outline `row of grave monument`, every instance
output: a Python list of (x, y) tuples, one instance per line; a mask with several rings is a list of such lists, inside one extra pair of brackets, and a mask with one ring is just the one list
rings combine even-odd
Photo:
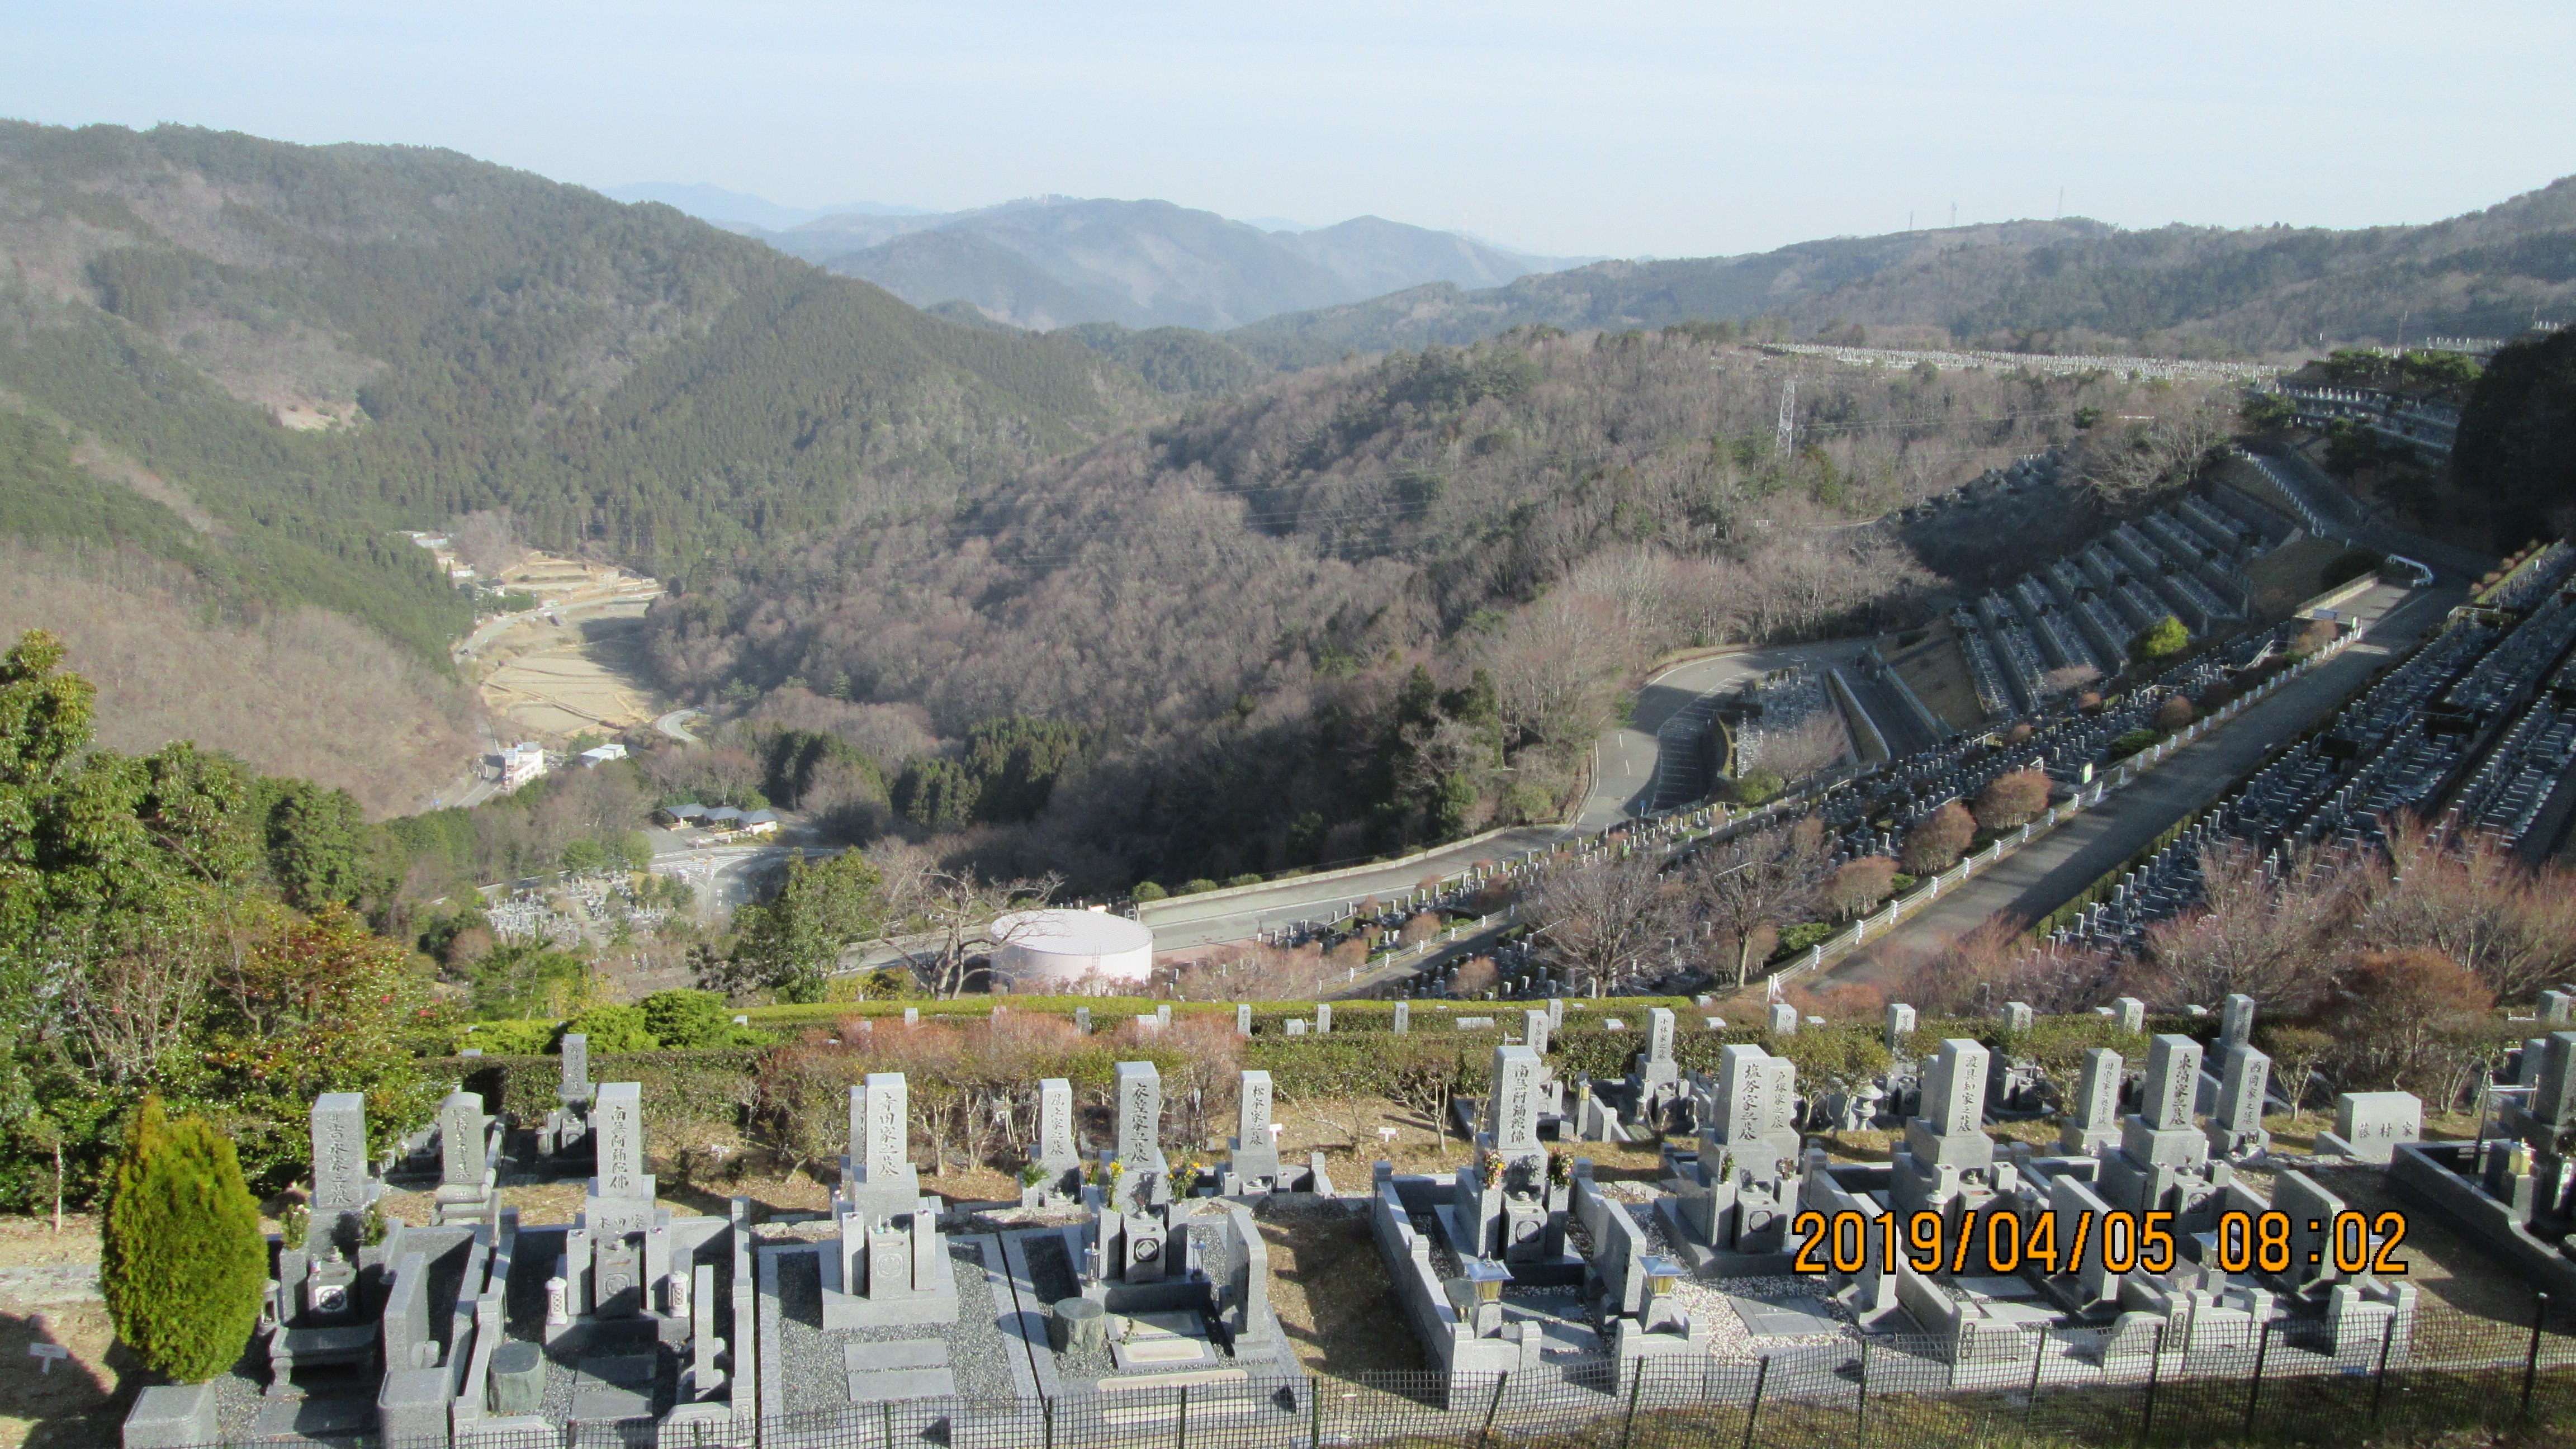
[[(2340, 1271), (2318, 1225), (2345, 1221), (2346, 1204), (2270, 1150), (2261, 1125), (2269, 1061), (2250, 1045), (2251, 1003), (2236, 1005), (2212, 1080), (2199, 1041), (2170, 1033), (2151, 1039), (2132, 1112), (2119, 1113), (2126, 1065), (2117, 1051), (2092, 1048), (2055, 1154), (1997, 1142), (1983, 1131), (1991, 1054), (1979, 1042), (1950, 1038), (1921, 1067), (1920, 1103), (1888, 1165), (1834, 1164), (1797, 1130), (1795, 1064), (1748, 1043), (1725, 1047), (1716, 1073), (1681, 1080), (1699, 1119), (1696, 1149), (1666, 1148), (1666, 1191), (1651, 1204), (1669, 1254), (1655, 1254), (1625, 1207), (1588, 1200), (1574, 1181), (1550, 1182), (1540, 1133), (1558, 1094), (1538, 1053), (1520, 1044), (1496, 1048), (1493, 1089), (1479, 1114), (1478, 1159), (1450, 1181), (1377, 1173), (1374, 1214), (1379, 1249), (1419, 1338), (1453, 1376), (1506, 1372), (1536, 1364), (1537, 1344), (1497, 1307), (1504, 1287), (1580, 1283), (1618, 1301), (1609, 1341), (1622, 1356), (1672, 1351), (1699, 1338), (1668, 1289), (1685, 1274), (1725, 1277), (1786, 1273), (1801, 1255), (1800, 1215), (1814, 1211), (1825, 1225), (1856, 1216), (1861, 1242), (1879, 1241), (1879, 1217), (1895, 1214), (1887, 1241), (1904, 1244), (1916, 1214), (1932, 1214), (1944, 1244), (1969, 1243), (1979, 1222), (2007, 1213), (2028, 1242), (2041, 1214), (2054, 1214), (2057, 1243), (2089, 1245), (2059, 1262), (2003, 1262), (1989, 1239), (1934, 1272), (1877, 1260), (1829, 1278), (1857, 1322), (1886, 1327), (1899, 1311), (1941, 1343), (1964, 1381), (1976, 1381), (2004, 1359), (2027, 1366), (2024, 1324), (2105, 1329), (2111, 1352), (2135, 1352), (2150, 1342), (2249, 1343), (2275, 1317), (2320, 1319), (2337, 1355), (2402, 1349), (2413, 1318), (2414, 1290), (2400, 1282)], [(2354, 1160), (2383, 1162), (2415, 1134), (2419, 1105), (2402, 1092), (2339, 1098), (2337, 1147)], [(2292, 1266), (2281, 1274), (2225, 1273), (2214, 1262), (2212, 1235), (2224, 1214), (2277, 1212), (2292, 1220)], [(2167, 1263), (2120, 1250), (2112, 1219), (2137, 1227), (2169, 1221), (2179, 1252)], [(1570, 1260), (1564, 1250), (1567, 1211), (1577, 1210), (1593, 1249), (1590, 1261)], [(2276, 1173), (2269, 1200), (2236, 1178), (2237, 1167), (2260, 1161)], [(1447, 1248), (1458, 1270), (1443, 1281), (1434, 1248)], [(2195, 1109), (2215, 1086), (2206, 1121)]]
[[(313, 1107), (310, 1218), (301, 1242), (278, 1242), (263, 1325), (270, 1405), (249, 1432), (365, 1432), (420, 1442), (491, 1442), (555, 1428), (545, 1417), (550, 1366), (587, 1386), (615, 1348), (670, 1346), (683, 1363), (665, 1423), (713, 1421), (752, 1411), (752, 1397), (735, 1389), (757, 1374), (748, 1203), (737, 1198), (727, 1217), (680, 1216), (660, 1206), (646, 1162), (640, 1086), (588, 1083), (576, 1046), (560, 1106), (545, 1127), (555, 1147), (582, 1142), (595, 1164), (578, 1217), (568, 1226), (525, 1226), (497, 1197), (498, 1124), (477, 1095), (459, 1090), (443, 1100), (433, 1132), (441, 1172), (427, 1225), (387, 1222), (374, 1212), (385, 1181), (369, 1153), (363, 1096), (325, 1093)], [(1083, 1292), (1104, 1305), (1202, 1307), (1222, 1320), (1235, 1351), (1277, 1351), (1283, 1343), (1267, 1305), (1267, 1261), (1248, 1214), (1222, 1219), (1212, 1240), (1175, 1222), (1172, 1172), (1160, 1148), (1161, 1084), (1151, 1063), (1118, 1063), (1113, 1098), (1116, 1138), (1086, 1182), (1069, 1082), (1042, 1082), (1031, 1200), (1086, 1208)], [(960, 1301), (935, 1198), (923, 1195), (908, 1155), (909, 1095), (902, 1074), (873, 1074), (850, 1090), (849, 1142), (831, 1204), (836, 1233), (818, 1248), (823, 1328), (866, 1329), (956, 1322)], [(1284, 1170), (1277, 1150), (1267, 1073), (1243, 1074), (1234, 1151), (1214, 1187), (1239, 1197), (1299, 1187), (1330, 1191), (1319, 1164)], [(174, 1449), (241, 1432), (215, 1421), (219, 1396), (202, 1384), (147, 1393), (127, 1421), (127, 1449)], [(534, 1336), (513, 1331), (511, 1289), (541, 1273), (545, 1308)], [(650, 1395), (592, 1387), (615, 1403), (570, 1405), (575, 1420), (645, 1414)]]

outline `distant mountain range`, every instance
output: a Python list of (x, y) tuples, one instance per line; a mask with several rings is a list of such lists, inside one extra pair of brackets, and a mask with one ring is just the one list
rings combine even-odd
[(1779, 335), (1943, 342), (2054, 352), (2145, 350), (2180, 354), (2291, 353), (2349, 343), (2391, 344), (2441, 335), (2500, 337), (2576, 313), (2576, 177), (2476, 212), (2426, 225), (2350, 229), (2168, 227), (2130, 232), (2088, 220), (2030, 221), (1808, 242), (1747, 256), (1665, 261), (1608, 261), (1478, 289), (1441, 281), (1361, 301), (1269, 317), (1228, 333), (1228, 341), (1274, 367), (1296, 368), (1359, 353), (1469, 342), (1527, 325), (1610, 330), (1758, 319)]
[(702, 183), (645, 182), (603, 189), (602, 194), (621, 202), (659, 201), (698, 218), (718, 223), (761, 228), (788, 228), (833, 215), (910, 216), (927, 215), (923, 208), (868, 202), (852, 202), (813, 208), (798, 208)]
[(1363, 216), (1328, 227), (1270, 229), (1166, 202), (1043, 197), (950, 214), (877, 206), (839, 208), (789, 221), (760, 221), (755, 212), (779, 217), (795, 210), (710, 187), (665, 183), (612, 190), (617, 199), (662, 201), (844, 275), (865, 278), (920, 307), (961, 300), (988, 319), (1039, 331), (1099, 321), (1137, 328), (1175, 325), (1222, 331), (1280, 313), (1353, 302), (1428, 283), (1485, 289), (1594, 259), (1531, 257), (1454, 234)]

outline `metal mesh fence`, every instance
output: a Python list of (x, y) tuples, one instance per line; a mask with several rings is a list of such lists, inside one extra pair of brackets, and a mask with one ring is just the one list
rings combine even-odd
[[(533, 1431), (456, 1425), (454, 1449), (1157, 1449), (1325, 1449), (1325, 1445), (1479, 1449), (1956, 1449), (1993, 1445), (2403, 1444), (2467, 1430), (2526, 1430), (2531, 1443), (2576, 1442), (2576, 1316), (2539, 1312), (2520, 1325), (2433, 1307), (2418, 1312), (2409, 1333), (2362, 1343), (2331, 1340), (2323, 1323), (2284, 1322), (2225, 1333), (2088, 1334), (2032, 1329), (1974, 1362), (1950, 1363), (1935, 1339), (1882, 1334), (1785, 1348), (1758, 1359), (1714, 1359), (1704, 1354), (1566, 1362), (1499, 1377), (1401, 1371), (1339, 1378), (1254, 1372), (1176, 1375), (1017, 1401), (935, 1398), (889, 1401), (810, 1415), (623, 1421)], [(335, 1449), (445, 1449), (452, 1443), (366, 1436), (326, 1441)]]

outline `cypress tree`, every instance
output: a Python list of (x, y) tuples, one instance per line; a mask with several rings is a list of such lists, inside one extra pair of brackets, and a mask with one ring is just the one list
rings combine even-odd
[(101, 1282), (115, 1330), (147, 1369), (181, 1383), (202, 1382), (232, 1368), (246, 1346), (258, 1313), (268, 1263), (256, 1204), (245, 1186), (233, 1144), (199, 1116), (169, 1121), (157, 1096), (147, 1099), (131, 1126), (113, 1178), (103, 1237)]

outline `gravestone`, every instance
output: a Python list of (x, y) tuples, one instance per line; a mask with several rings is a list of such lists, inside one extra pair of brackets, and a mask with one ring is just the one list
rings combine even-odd
[(2316, 1147), (2320, 1153), (2339, 1152), (2365, 1162), (2383, 1165), (2393, 1162), (2395, 1147), (2421, 1141), (2421, 1101), (2411, 1093), (2390, 1091), (2339, 1094), (2335, 1102), (2335, 1131), (2321, 1136)]
[(1116, 1111), (1115, 1154), (1118, 1161), (1160, 1170), (1164, 1156), (1159, 1145), (1159, 1127), (1162, 1102), (1159, 1072), (1151, 1062), (1122, 1062), (1116, 1064), (1114, 1098)]
[(1329, 1034), (1332, 1028), (1332, 1008), (1330, 1003), (1317, 1003), (1315, 1017), (1315, 1030), (1317, 1034)]
[(1086, 1036), (1092, 1034), (1092, 1023), (1090, 1007), (1076, 1007), (1074, 1014), (1074, 1020), (1077, 1034)]
[(2576, 996), (2557, 990), (2544, 990), (2539, 997), (2539, 1019), (2543, 1024), (2564, 1028), (2576, 1020)]
[(2119, 997), (2113, 1003), (2115, 1018), (2119, 1029), (2124, 1033), (2141, 1034), (2146, 1030), (2146, 1008), (2143, 1000), (2133, 997)]
[(1279, 1187), (1280, 1165), (1272, 1123), (1273, 1084), (1269, 1072), (1247, 1069), (1239, 1077), (1237, 1130), (1230, 1142), (1230, 1162), (1220, 1188), (1225, 1196), (1265, 1193)]
[(432, 1213), (435, 1224), (489, 1222), (494, 1206), (495, 1173), (488, 1159), (488, 1122), (480, 1095), (460, 1091), (443, 1098), (438, 1117), (442, 1182), (433, 1195)]
[(1308, 1034), (1309, 1023), (1303, 1019), (1290, 1019), (1284, 1025), (1285, 1034), (1291, 1036), (1303, 1036)]
[(1239, 1036), (1249, 1037), (1253, 1031), (1253, 1012), (1250, 1004), (1240, 1004), (1236, 1006), (1235, 1016), (1236, 1030)]
[(1550, 1021), (1551, 1032), (1562, 1028), (1565, 1005), (1564, 999), (1560, 997), (1550, 997), (1547, 1004)]
[(1409, 1034), (1410, 1010), (1410, 1001), (1400, 1000), (1393, 1005), (1391, 1020), (1391, 1030), (1393, 1034)]
[(919, 1008), (908, 1006), (904, 1008), (903, 1015), (904, 1024), (908, 1027), (918, 1026), (920, 1019)]
[(558, 1093), (559, 1101), (568, 1106), (587, 1103), (593, 1099), (594, 1088), (589, 1077), (589, 1057), (587, 1035), (582, 1033), (567, 1033), (560, 1042), (560, 1077)]
[(1550, 1044), (1550, 1026), (1546, 1012), (1541, 1009), (1524, 1010), (1523, 1034), (1525, 1043), (1534, 1051), (1545, 1055)]
[(1659, 1201), (1657, 1211), (1679, 1231), (1667, 1234), (1695, 1271), (1707, 1270), (1718, 1254), (1767, 1254), (1780, 1252), (1797, 1202), (1799, 1138), (1795, 1125), (1795, 1065), (1750, 1043), (1724, 1046), (1703, 1106), (1697, 1154), (1685, 1167), (1676, 1163), (1682, 1194)]
[(1491, 1089), (1482, 1119), (1479, 1161), (1461, 1169), (1461, 1188), (1471, 1191), (1476, 1216), (1473, 1242), (1480, 1256), (1515, 1262), (1542, 1261), (1558, 1254), (1562, 1240), (1563, 1190), (1547, 1181), (1546, 1152), (1537, 1135), (1543, 1104), (1545, 1064), (1527, 1045), (1505, 1044), (1494, 1049)]
[(1172, 1022), (1173, 1016), (1172, 1007), (1166, 1003), (1157, 1005), (1153, 1014), (1154, 1023), (1158, 1029), (1168, 1029)]
[(2090, 1156), (2119, 1139), (2118, 1110), (2124, 1063), (2119, 1054), (2106, 1048), (2091, 1048), (2085, 1052), (2070, 1111), (2061, 1121), (2060, 1150), (2067, 1155)]
[(1029, 1155), (1030, 1165), (1036, 1169), (1036, 1182), (1023, 1181), (1022, 1202), (1026, 1208), (1061, 1205), (1078, 1192), (1082, 1158), (1075, 1131), (1074, 1093), (1067, 1078), (1047, 1078), (1039, 1082), (1037, 1103), (1038, 1141)]
[[(381, 1189), (368, 1170), (363, 1094), (327, 1093), (318, 1096), (310, 1116), (312, 1188), (305, 1241), (280, 1257), (280, 1275), (293, 1287), (296, 1310), (318, 1324), (345, 1321), (358, 1307), (358, 1274), (365, 1213)], [(285, 1339), (282, 1335), (272, 1338), (272, 1360)]]
[(1537, 1136), (1542, 1104), (1544, 1065), (1537, 1053), (1522, 1045), (1504, 1045), (1496, 1048), (1492, 1084), (1483, 1121), (1491, 1153), (1511, 1164), (1536, 1160), (1543, 1164), (1545, 1150)]
[(2101, 1153), (2096, 1175), (2096, 1191), (2112, 1209), (2141, 1214), (2152, 1211), (2173, 1212), (2182, 1231), (2204, 1231), (2213, 1223), (2224, 1188), (2234, 1175), (2229, 1164), (2209, 1161), (2210, 1139), (2192, 1122), (2203, 1060), (2201, 1044), (2186, 1036), (2162, 1033), (2152, 1039), (2137, 1112), (2122, 1117), (2119, 1147)]
[(347, 1242), (355, 1243), (359, 1217), (376, 1196), (377, 1188), (368, 1171), (363, 1093), (335, 1092), (318, 1095), (310, 1117), (313, 1149), (310, 1213), (314, 1231), (340, 1237), (345, 1225)]
[(2005, 1030), (2012, 1032), (2025, 1033), (2031, 1030), (2034, 1014), (2031, 1006), (2025, 1002), (2013, 1001), (2004, 1004), (2003, 1019)]
[(1680, 1093), (1679, 1068), (1673, 1056), (1676, 1030), (1676, 1015), (1670, 1008), (1654, 1007), (1647, 1012), (1647, 1049), (1637, 1058), (1635, 1077), (1638, 1104), (1642, 1114), (1650, 1115), (1676, 1098)]
[(1787, 1003), (1771, 1003), (1767, 1009), (1767, 1030), (1770, 1035), (1783, 1037), (1795, 1034), (1800, 1025), (1801, 1015), (1795, 1006)]
[(575, 1282), (586, 1287), (585, 1310), (596, 1317), (631, 1317), (646, 1311), (646, 1285), (659, 1278), (668, 1265), (648, 1261), (657, 1243), (667, 1252), (667, 1242), (655, 1230), (662, 1219), (655, 1206), (655, 1179), (646, 1171), (639, 1083), (600, 1084), (593, 1107), (593, 1129), (597, 1142), (597, 1174), (591, 1179), (575, 1239), (580, 1245), (574, 1256)]
[(1992, 1139), (1983, 1132), (1984, 1100), (1991, 1063), (1988, 1049), (1971, 1039), (1945, 1039), (1923, 1074), (1918, 1114), (1907, 1120), (1903, 1143), (1894, 1153), (1890, 1199), (1899, 1210), (1948, 1212), (1954, 1200), (1974, 1211), (2012, 1187), (2016, 1169), (1997, 1159)]
[(1891, 1053), (1902, 1053), (1907, 1042), (1917, 1029), (1917, 1015), (1914, 1007), (1905, 1003), (1890, 1003), (1886, 1008), (1886, 1021), (1885, 1026), (1886, 1044)]
[(2223, 1004), (2220, 1038), (2223, 1047), (2229, 1052), (2250, 1042), (2257, 1012), (2257, 1004), (2251, 996), (2237, 992), (2226, 997)]
[(908, 1086), (902, 1073), (868, 1073), (863, 1082), (848, 1089), (848, 1155), (844, 1158), (840, 1195), (856, 1210), (872, 1213), (909, 1213), (920, 1197), (917, 1169), (909, 1162), (909, 1117)]
[(2262, 1125), (2270, 1062), (2268, 1056), (2247, 1044), (2240, 1044), (2230, 1051), (2225, 1066), (2215, 1114), (2206, 1127), (2212, 1157), (2240, 1165), (2268, 1152), (2269, 1138)]

